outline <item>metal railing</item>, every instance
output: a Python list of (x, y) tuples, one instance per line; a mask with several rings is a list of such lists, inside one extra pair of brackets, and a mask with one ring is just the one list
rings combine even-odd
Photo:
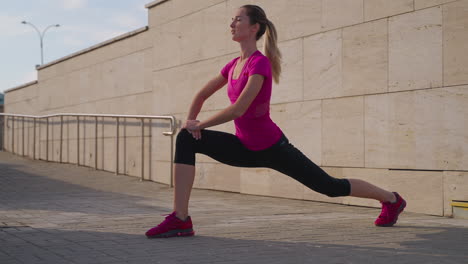
[[(52, 118), (60, 118), (59, 146), (59, 162), (63, 164), (63, 133), (64, 117), (69, 117), (76, 118), (77, 161), (76, 165), (80, 165), (80, 121), (84, 123), (81, 119), (94, 118), (94, 135), (95, 139), (94, 150), (94, 168), (97, 169), (98, 159), (98, 118), (115, 118), (116, 130), (115, 134), (116, 154), (115, 174), (119, 174), (119, 141), (120, 137), (119, 132), (121, 119), (136, 119), (140, 121), (141, 133), (141, 172), (140, 179), (145, 180), (144, 174), (145, 164), (145, 149), (144, 145), (145, 131), (145, 120), (149, 120), (149, 132), (150, 141), (149, 150), (151, 155), (151, 120), (169, 120), (169, 130), (161, 134), (171, 137), (170, 152), (170, 187), (174, 186), (172, 177), (173, 171), (173, 139), (176, 128), (176, 119), (172, 116), (131, 115), (98, 114), (63, 113), (39, 116), (4, 113), (0, 113), (0, 150), (5, 150), (5, 138), (7, 134), (7, 129), (12, 129), (8, 139), (11, 140), (11, 151), (15, 154), (15, 123), (21, 122), (21, 138), (22, 154), (24, 157), (25, 149), (25, 120), (29, 119), (33, 119), (33, 154), (32, 158), (36, 160), (36, 133), (38, 120), (45, 120), (46, 128), (46, 156), (45, 160), (49, 162), (49, 120)], [(87, 137), (83, 136), (82, 140), (85, 141)], [(11, 125), (7, 126), (10, 120)]]

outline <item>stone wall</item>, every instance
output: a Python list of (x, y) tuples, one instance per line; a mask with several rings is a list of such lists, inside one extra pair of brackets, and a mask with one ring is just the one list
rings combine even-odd
[[(451, 216), (450, 200), (468, 200), (468, 55), (465, 51), (468, 40), (468, 1), (416, 0), (300, 0), (296, 1), (278, 0), (241, 1), (237, 0), (159, 0), (148, 4), (149, 20), (148, 29), (66, 59), (39, 68), (36, 102), (38, 113), (79, 112), (173, 115), (182, 121), (186, 116), (193, 95), (230, 60), (238, 55), (239, 46), (230, 39), (229, 25), (235, 8), (248, 3), (261, 5), (278, 29), (281, 50), (283, 54), (283, 75), (279, 85), (275, 85), (272, 100), (272, 118), (281, 127), (292, 143), (311, 159), (335, 177), (366, 179), (385, 188), (398, 191), (408, 198), (408, 211)], [(199, 154), (195, 187), (253, 194), (371, 206), (380, 206), (377, 202), (354, 198), (330, 198), (314, 193), (288, 177), (267, 169), (249, 169), (229, 167)], [(155, 136), (151, 140), (151, 162), (146, 162), (151, 180), (168, 183), (170, 140)], [(139, 141), (136, 130), (128, 134), (129, 147), (126, 173), (138, 176)], [(198, 119), (203, 119), (228, 105), (225, 87), (206, 102)], [(107, 138), (100, 148), (112, 157), (114, 134), (102, 132)], [(115, 160), (104, 155), (99, 158), (106, 170), (115, 170)], [(234, 129), (232, 122), (212, 128), (233, 133)], [(160, 135), (164, 128), (156, 125), (151, 130), (151, 135)], [(90, 151), (82, 154), (89, 159), (86, 164), (92, 166), (92, 146)], [(10, 98), (22, 89), (6, 93), (7, 112)], [(28, 112), (18, 107), (13, 112)], [(105, 125), (112, 131), (112, 125)]]

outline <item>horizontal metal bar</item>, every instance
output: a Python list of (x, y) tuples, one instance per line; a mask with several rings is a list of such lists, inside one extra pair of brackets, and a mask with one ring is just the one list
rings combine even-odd
[(175, 117), (171, 116), (164, 116), (142, 115), (128, 115), (106, 114), (91, 114), (69, 113), (61, 113), (39, 116), (28, 115), (16, 114), (4, 113), (0, 113), (0, 116), (18, 117), (29, 118), (41, 119), (46, 118), (66, 116), (77, 117), (98, 117), (121, 118), (135, 118), (139, 119), (143, 118), (154, 119), (165, 119), (170, 120), (170, 131), (166, 132), (163, 132), (164, 135), (169, 136), (174, 135), (176, 127), (176, 122)]
[(147, 118), (170, 119), (174, 119), (174, 117), (170, 116), (164, 116), (142, 115), (128, 115), (106, 114), (91, 114), (69, 113), (60, 113), (48, 115), (38, 116), (28, 115), (16, 114), (4, 113), (0, 113), (0, 115), (5, 116), (23, 117), (36, 118), (58, 117), (61, 116), (76, 116), (97, 117), (115, 117), (136, 118)]

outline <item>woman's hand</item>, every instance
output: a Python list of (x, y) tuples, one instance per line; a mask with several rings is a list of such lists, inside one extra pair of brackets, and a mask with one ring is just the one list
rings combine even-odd
[(183, 126), (182, 125), (182, 129), (185, 129), (197, 140), (201, 139), (201, 131), (199, 126), (200, 122), (199, 120), (187, 120)]

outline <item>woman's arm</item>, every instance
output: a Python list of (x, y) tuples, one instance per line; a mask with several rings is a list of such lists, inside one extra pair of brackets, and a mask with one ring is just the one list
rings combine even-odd
[(204, 102), (207, 99), (213, 94), (221, 88), (227, 83), (227, 79), (225, 78), (220, 74), (214, 78), (207, 83), (195, 96), (190, 107), (188, 115), (187, 120), (195, 120), (200, 112)]
[(260, 91), (262, 87), (264, 79), (264, 76), (257, 74), (255, 74), (250, 76), (246, 85), (246, 86), (239, 97), (236, 102), (213, 116), (205, 120), (194, 125), (192, 128), (197, 129), (202, 129), (213, 126), (228, 122), (237, 118), (243, 115), (247, 110)]

